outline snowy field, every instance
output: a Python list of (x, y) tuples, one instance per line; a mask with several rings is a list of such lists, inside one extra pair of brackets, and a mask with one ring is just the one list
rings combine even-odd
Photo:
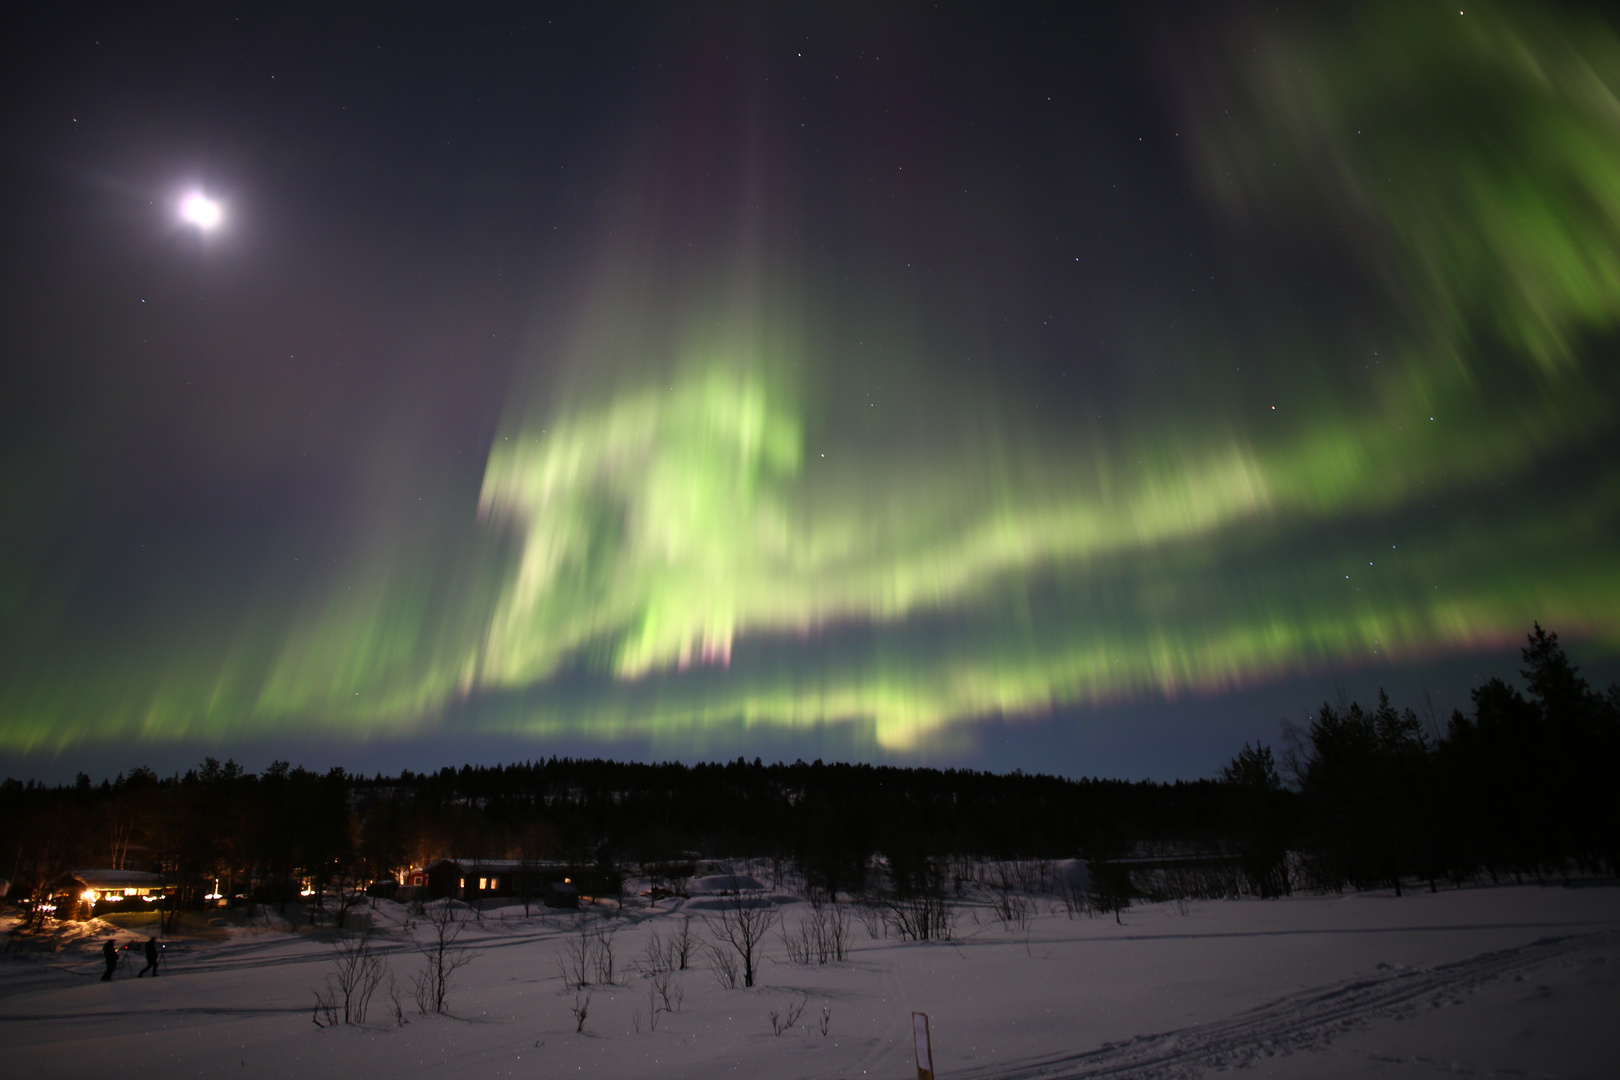
[[(648, 975), (653, 934), (666, 946), (689, 916), (695, 938), (709, 938), (702, 909), (716, 900), (630, 901), (614, 917), (491, 907), (458, 931), (471, 959), (451, 977), (445, 1015), (420, 1014), (410, 988), (428, 930), (407, 908), (384, 900), (363, 909), (398, 987), (403, 1026), (384, 985), (373, 994), (366, 1023), (317, 1027), (314, 1000), (335, 970), (332, 931), (263, 926), (192, 926), (168, 944), (160, 978), (136, 980), (131, 966), (100, 982), (105, 923), (55, 951), (0, 954), (0, 1059), (5, 1077), (110, 1075), (267, 1077), (423, 1075), (425, 1069), (461, 1077), (913, 1077), (911, 1012), (928, 1013), (938, 1077), (1194, 1077), (1240, 1068), (1252, 1077), (1620, 1076), (1620, 891), (1607, 881), (1582, 887), (1514, 886), (1446, 891), (1138, 905), (1116, 922), (1041, 909), (1025, 923), (995, 921), (988, 906), (958, 908), (954, 940), (918, 943), (874, 936), (854, 917), (846, 961), (793, 963), (781, 933), (812, 913), (807, 904), (782, 896), (753, 989), (725, 989), (703, 949), (664, 981), (668, 1011)], [(602, 977), (599, 929), (611, 932), (613, 983)], [(564, 972), (584, 947), (588, 987)], [(573, 1010), (589, 998), (583, 1031)], [(145, 940), (130, 927), (117, 940)]]

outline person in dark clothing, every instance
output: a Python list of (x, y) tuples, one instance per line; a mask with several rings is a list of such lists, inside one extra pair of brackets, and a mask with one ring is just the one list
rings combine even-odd
[(137, 978), (144, 976), (149, 969), (154, 978), (158, 975), (159, 946), (156, 937), (150, 937), (144, 948), (147, 964), (137, 973)]
[(106, 969), (100, 981), (111, 981), (113, 975), (118, 962), (118, 952), (113, 941), (109, 940), (103, 944), (102, 954), (106, 965)]

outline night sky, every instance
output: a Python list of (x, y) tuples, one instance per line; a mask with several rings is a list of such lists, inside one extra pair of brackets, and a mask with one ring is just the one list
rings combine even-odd
[[(0, 276), (0, 773), (54, 779), (219, 757), (386, 771), (566, 754), (651, 759), (818, 757), (1153, 778), (1210, 775), (1247, 739), (1276, 740), (1278, 718), (1379, 686), (1443, 719), (1485, 675), (1516, 676), (1516, 647), (1536, 619), (1557, 632), (1598, 684), (1620, 669), (1620, 27), (1595, 5), (1452, 6), (1405, 0), (1381, 4), (879, 5), (519, 5), (37, 6), (5, 33)], [(200, 193), (220, 209), (212, 229), (185, 219), (181, 202)]]

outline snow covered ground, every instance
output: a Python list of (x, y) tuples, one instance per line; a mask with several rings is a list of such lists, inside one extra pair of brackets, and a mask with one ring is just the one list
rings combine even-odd
[[(1613, 1077), (1620, 1071), (1620, 887), (1604, 882), (1577, 888), (1520, 886), (1445, 891), (1140, 905), (1123, 912), (1123, 922), (1040, 911), (1025, 927), (993, 921), (987, 906), (961, 908), (952, 941), (919, 943), (872, 937), (857, 918), (846, 962), (791, 964), (778, 929), (768, 934), (757, 987), (724, 989), (701, 954), (670, 983), (679, 1010), (653, 1014), (649, 980), (636, 972), (654, 931), (667, 942), (689, 914), (680, 901), (628, 901), (612, 925), (616, 983), (577, 990), (561, 974), (583, 914), (523, 914), (521, 906), (487, 910), (461, 932), (476, 954), (452, 979), (446, 1015), (420, 1015), (409, 990), (425, 928), (406, 908), (383, 900), (367, 911), (400, 985), (406, 1023), (399, 1027), (385, 989), (376, 992), (366, 1024), (320, 1028), (311, 1021), (315, 994), (334, 969), (331, 932), (243, 926), (200, 927), (169, 942), (160, 979), (101, 981), (100, 937), (86, 936), (56, 952), (0, 954), (0, 1058), (6, 1077), (108, 1075), (270, 1077), (422, 1075), (428, 1069), (462, 1077), (912, 1077), (911, 1012), (929, 1013), (938, 1077), (1193, 1077), (1241, 1066), (1256, 1078), (1476, 1076)], [(780, 915), (789, 929), (810, 909), (781, 896)], [(572, 1009), (590, 994), (582, 1034)], [(793, 1026), (773, 1032), (802, 1003)]]

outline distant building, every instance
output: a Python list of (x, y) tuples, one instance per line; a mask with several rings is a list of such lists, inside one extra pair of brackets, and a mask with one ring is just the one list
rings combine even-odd
[(565, 863), (494, 859), (441, 858), (410, 869), (405, 874), (396, 898), (402, 901), (429, 900), (447, 897), (468, 901), (491, 897), (526, 897), (542, 900), (550, 906), (577, 907), (579, 899), (620, 895), (623, 877), (616, 871), (593, 867), (583, 869)]
[(86, 919), (112, 911), (147, 910), (165, 896), (174, 896), (178, 890), (176, 882), (159, 874), (141, 871), (105, 869), (75, 869), (56, 881), (52, 889), (52, 902), (58, 919)]

